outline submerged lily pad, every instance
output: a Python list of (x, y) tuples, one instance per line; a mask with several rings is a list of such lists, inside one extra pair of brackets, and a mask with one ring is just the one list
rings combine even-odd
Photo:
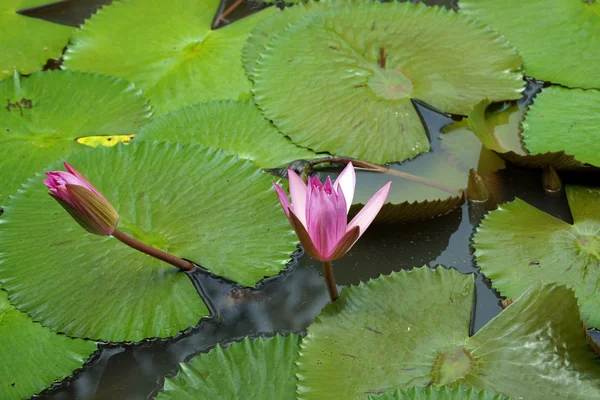
[(54, 71), (47, 71), (33, 74), (23, 79), (17, 75), (0, 82), (0, 98), (8, 102), (7, 106), (0, 108), (0, 174), (2, 181), (0, 188), (0, 206), (8, 201), (8, 196), (13, 194), (25, 180), (55, 161), (88, 147), (77, 142), (77, 138), (93, 135), (98, 136), (133, 134), (150, 116), (150, 107), (139, 91), (130, 83), (117, 78), (85, 73)]
[(97, 343), (78, 339), (73, 339), (57, 334), (33, 321), (25, 314), (14, 308), (9, 302), (5, 291), (0, 290), (0, 342), (2, 346), (0, 353), (0, 398), (4, 400), (17, 400), (28, 398), (72, 374), (74, 370), (82, 367), (84, 363), (97, 348)]
[(399, 389), (391, 393), (387, 393), (380, 396), (370, 396), (367, 400), (510, 400), (510, 398), (501, 394), (492, 395), (484, 391), (479, 392), (472, 388), (468, 389), (464, 389), (460, 387), (451, 388), (445, 385), (442, 389), (438, 389), (431, 387), (424, 388), (418, 387), (414, 387), (410, 389), (404, 390)]
[(509, 298), (515, 298), (525, 291), (530, 285), (540, 282), (564, 284), (573, 289), (581, 307), (581, 314), (588, 326), (600, 329), (600, 295), (598, 291), (600, 284), (600, 215), (600, 189), (575, 186), (566, 186), (566, 192), (574, 221), (572, 225), (557, 219), (541, 211), (519, 199), (503, 205), (486, 216), (474, 235), (473, 244), (477, 263), (485, 275), (492, 280), (493, 287)]
[[(484, 97), (500, 100), (519, 98), (523, 85), (520, 72), (521, 60), (514, 49), (496, 33), (466, 17), (440, 7), (427, 7), (421, 4), (361, 2), (342, 5), (327, 11), (312, 13), (296, 22), (273, 40), (262, 54), (253, 74), (255, 99), (267, 117), (295, 143), (308, 148), (380, 163), (405, 160), (430, 149), (428, 139), (418, 114), (411, 101), (413, 97), (449, 113), (465, 114)], [(452, 30), (453, 51), (447, 51), (447, 44), (438, 40)]]
[(556, 86), (552, 86), (542, 90), (530, 107), (523, 122), (523, 137), (525, 145), (532, 154), (563, 151), (573, 156), (581, 162), (600, 167), (600, 91), (596, 90), (569, 89)]
[(408, 272), (404, 271), (344, 289), (341, 295), (334, 303), (327, 305), (309, 328), (306, 337), (302, 340), (298, 365), (298, 393), (300, 399), (323, 399), (328, 398), (363, 399), (367, 396), (415, 386), (452, 387), (472, 387), (493, 394), (502, 393), (515, 398), (542, 399), (553, 397), (585, 400), (600, 398), (600, 364), (587, 343), (574, 296), (568, 288), (556, 286), (538, 286), (529, 289), (511, 305), (470, 338), (469, 331), (474, 295), (474, 277), (438, 267), (435, 271), (425, 267)]
[(235, 154), (242, 158), (250, 160), (257, 165), (263, 167), (276, 167), (286, 165), (294, 160), (316, 158), (315, 154), (309, 150), (298, 147), (285, 137), (267, 120), (263, 116), (256, 106), (250, 101), (229, 101), (225, 100), (197, 104), (172, 112), (157, 119), (142, 128), (136, 137), (135, 141), (163, 141), (180, 142), (186, 144), (200, 144), (207, 147), (220, 148), (231, 154)]
[(527, 74), (538, 79), (573, 87), (600, 88), (600, 78), (597, 72), (597, 67), (600, 63), (600, 52), (597, 51), (600, 32), (600, 4), (593, 0), (502, 0), (460, 0), (459, 4), (461, 13), (473, 15), (500, 32), (513, 44), (518, 48), (524, 59)]
[[(86, 175), (120, 213), (119, 229), (139, 240), (173, 254), (196, 262), (216, 274), (251, 286), (264, 277), (276, 274), (284, 268), (296, 246), (296, 239), (285, 218), (281, 218), (277, 197), (271, 187), (272, 178), (247, 161), (199, 146), (141, 142), (80, 152), (67, 160)], [(95, 338), (110, 341), (136, 341), (151, 337), (167, 337), (196, 324), (208, 311), (186, 275), (172, 266), (129, 248), (114, 238), (88, 234), (48, 195), (38, 173), (8, 204), (0, 226), (2, 249), (0, 256), (0, 279), (13, 304), (47, 326), (75, 337)]]
[(226, 347), (218, 345), (208, 353), (197, 356), (189, 364), (180, 364), (180, 370), (176, 378), (166, 378), (163, 391), (158, 394), (156, 400), (205, 399), (237, 399), (292, 400), (296, 398), (296, 361), (298, 354), (300, 335), (291, 334), (287, 336), (276, 335), (272, 338), (263, 338), (251, 339), (247, 337), (242, 341), (233, 343)]
[(275, 9), (266, 9), (220, 29), (211, 30), (211, 24), (219, 4), (219, 0), (214, 0), (166, 2), (162, 0), (131, 0), (126, 2), (116, 1), (101, 9), (76, 32), (64, 57), (66, 68), (103, 73), (124, 78), (133, 82), (142, 89), (151, 100), (156, 113), (160, 115), (186, 105), (217, 99), (238, 99), (249, 98), (251, 85), (244, 72), (241, 61), (241, 50), (249, 31), (264, 18), (272, 13)]
[[(2, 40), (2, 48), (0, 52), (0, 79), (11, 76), (15, 70), (23, 74), (28, 74), (41, 70), (48, 60), (59, 58), (63, 49), (67, 44), (74, 28), (35, 18), (31, 18), (20, 14), (17, 11), (55, 2), (51, 0), (1, 0), (0, 5), (0, 36)], [(4, 102), (5, 98), (0, 97)]]

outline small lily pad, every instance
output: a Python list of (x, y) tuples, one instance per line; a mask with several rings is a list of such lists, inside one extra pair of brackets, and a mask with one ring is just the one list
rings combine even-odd
[(367, 400), (510, 400), (510, 398), (501, 394), (493, 395), (483, 391), (479, 392), (472, 388), (466, 389), (459, 387), (451, 388), (447, 386), (440, 389), (430, 387), (424, 388), (418, 387), (414, 387), (410, 389), (403, 390), (399, 389), (391, 393), (387, 393), (380, 396), (370, 396)]
[(87, 148), (87, 146), (78, 142), (78, 138), (88, 136), (102, 136), (132, 134), (136, 132), (143, 123), (147, 122), (151, 114), (148, 102), (132, 84), (117, 78), (85, 73), (56, 71), (34, 73), (28, 77), (22, 78), (17, 75), (0, 82), (0, 98), (9, 103), (0, 109), (0, 173), (2, 180), (0, 187), (0, 206), (8, 201), (8, 196), (13, 194), (27, 178), (59, 159), (67, 157), (73, 153)]
[[(252, 286), (265, 276), (275, 275), (284, 268), (296, 246), (297, 240), (287, 221), (281, 217), (278, 201), (271, 184), (273, 179), (249, 162), (213, 149), (190, 145), (140, 142), (112, 147), (97, 148), (75, 154), (67, 160), (82, 172), (116, 208), (120, 215), (119, 229), (139, 240), (175, 255), (194, 261), (218, 275)], [(0, 226), (2, 249), (0, 256), (0, 279), (15, 306), (46, 326), (74, 337), (92, 338), (110, 341), (138, 341), (145, 338), (173, 336), (180, 331), (197, 324), (209, 312), (186, 275), (172, 266), (127, 247), (114, 238), (88, 234), (49, 196), (39, 173), (25, 185), (6, 207)]]
[(600, 284), (600, 215), (600, 189), (575, 186), (566, 186), (566, 192), (574, 221), (572, 225), (557, 219), (539, 210), (520, 199), (504, 204), (486, 216), (473, 238), (476, 260), (483, 273), (492, 280), (492, 285), (503, 295), (510, 298), (515, 298), (537, 282), (564, 284), (573, 289), (581, 307), (581, 314), (588, 326), (600, 329), (600, 295), (598, 291)]
[(600, 167), (600, 91), (592, 89), (587, 90), (577, 89), (570, 89), (556, 86), (552, 86), (542, 90), (536, 97), (534, 102), (529, 108), (522, 125), (524, 129), (522, 133), (525, 145), (532, 154), (563, 151), (568, 154), (572, 155), (581, 162)]
[[(255, 99), (267, 117), (296, 144), (321, 152), (348, 156), (378, 163), (401, 161), (411, 158), (429, 149), (428, 139), (418, 114), (410, 99), (415, 98), (449, 113), (466, 114), (484, 97), (500, 100), (519, 98), (523, 87), (520, 70), (522, 61), (513, 48), (498, 34), (466, 17), (440, 7), (427, 7), (421, 4), (399, 3), (358, 2), (341, 5), (330, 10), (313, 13), (299, 20), (275, 38), (261, 55), (253, 74)], [(453, 51), (447, 51), (446, 45), (438, 40), (452, 30)]]
[(188, 364), (180, 364), (180, 370), (176, 378), (166, 378), (163, 391), (158, 394), (156, 400), (204, 399), (236, 399), (291, 400), (296, 398), (296, 361), (298, 354), (300, 335), (291, 334), (287, 336), (276, 335), (272, 338), (246, 338), (240, 342), (233, 343), (226, 347), (218, 345), (208, 353), (197, 356)]
[(600, 88), (600, 78), (597, 72), (597, 67), (600, 63), (600, 53), (597, 49), (600, 30), (600, 3), (594, 0), (502, 0), (459, 0), (460, 12), (474, 16), (505, 35), (507, 39), (517, 47), (524, 58), (527, 74), (538, 79), (573, 87)]
[(11, 76), (15, 70), (23, 74), (28, 74), (41, 70), (49, 59), (56, 59), (60, 57), (64, 48), (67, 44), (74, 28), (34, 18), (28, 17), (18, 13), (19, 10), (35, 7), (54, 2), (50, 0), (1, 0), (0, 5), (0, 36), (2, 40), (2, 49), (0, 53), (0, 79)]
[(250, 30), (264, 18), (274, 12), (273, 8), (264, 10), (217, 30), (211, 30), (211, 24), (219, 5), (219, 0), (206, 0), (189, 2), (166, 2), (162, 0), (131, 0), (126, 2), (116, 1), (101, 9), (82, 25), (81, 29), (76, 31), (64, 57), (64, 66), (69, 69), (95, 72), (121, 77), (134, 82), (151, 100), (156, 114), (160, 115), (190, 104), (217, 99), (239, 99), (250, 98), (251, 84), (244, 72), (241, 60), (241, 50)]
[(64, 335), (59, 335), (31, 320), (26, 314), (19, 311), (10, 304), (5, 291), (0, 290), (0, 341), (2, 348), (0, 355), (0, 398), (4, 400), (17, 400), (28, 398), (72, 374), (74, 370), (82, 367), (84, 363), (97, 348), (96, 342), (68, 338)]
[(250, 101), (231, 101), (223, 100), (192, 105), (170, 113), (155, 120), (141, 129), (135, 140), (140, 141), (163, 141), (180, 142), (186, 144), (200, 144), (206, 147), (220, 148), (229, 153), (251, 161), (260, 167), (279, 167), (298, 159), (309, 159), (317, 157), (314, 153), (306, 149), (298, 147), (285, 137), (267, 120), (263, 116), (257, 107)]
[(581, 324), (576, 300), (571, 290), (561, 286), (536, 286), (527, 290), (512, 304), (474, 335), (469, 337), (474, 291), (474, 277), (440, 267), (434, 270), (425, 267), (408, 272), (404, 271), (346, 288), (335, 302), (327, 305), (309, 328), (302, 342), (298, 362), (298, 399), (323, 399), (327, 398), (362, 399), (371, 395), (419, 386), (475, 388), (493, 394), (504, 394), (515, 398), (540, 399), (554, 397), (585, 400), (600, 398), (600, 364), (585, 338), (585, 331)]

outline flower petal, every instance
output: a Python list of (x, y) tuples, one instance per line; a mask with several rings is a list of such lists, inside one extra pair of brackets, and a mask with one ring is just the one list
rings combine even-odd
[[(102, 194), (88, 181), (86, 177), (71, 165), (65, 161), (64, 164), (65, 169), (73, 176), (71, 179), (65, 179), (68, 183), (73, 184), (77, 184), (85, 187), (104, 200), (106, 200)], [(77, 178), (75, 179), (72, 178)]]
[(291, 224), (297, 235), (306, 253), (312, 257), (320, 261), (325, 261), (325, 257), (318, 251), (311, 239), (305, 227), (304, 226), (293, 212), (290, 212), (289, 216)]
[(352, 203), (355, 190), (356, 180), (355, 171), (353, 166), (351, 162), (349, 162), (341, 173), (336, 180), (334, 184), (335, 190), (339, 186), (342, 190), (346, 201), (347, 211), (348, 212), (350, 208)]
[(360, 228), (360, 238), (367, 228), (372, 222), (385, 202), (388, 195), (391, 184), (391, 180), (375, 194), (372, 197), (357, 215), (353, 219), (348, 225), (347, 229), (348, 231), (357, 226)]
[[(279, 185), (274, 182), (272, 184), (276, 191), (280, 202), (283, 209), (288, 219), (290, 218), (289, 214), (290, 214), (291, 205), (288, 198), (286, 193), (285, 192)], [(291, 219), (290, 222), (291, 224)]]
[(307, 193), (307, 186), (299, 176), (292, 170), (288, 168), (289, 189), (292, 202), (292, 209), (297, 217), (303, 224), (306, 228), (306, 215)]
[(328, 261), (334, 261), (344, 256), (356, 242), (360, 236), (360, 227), (356, 226), (347, 232), (338, 243), (336, 247), (332, 250), (328, 257)]

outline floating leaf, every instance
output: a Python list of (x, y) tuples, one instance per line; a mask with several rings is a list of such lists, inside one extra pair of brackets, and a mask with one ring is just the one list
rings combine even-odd
[(127, 144), (133, 139), (135, 135), (111, 135), (107, 136), (103, 135), (101, 136), (86, 136), (77, 138), (76, 141), (79, 143), (92, 147), (104, 146), (109, 147), (114, 146), (119, 143)]
[[(467, 114), (477, 102), (486, 97), (497, 99), (517, 99), (523, 87), (520, 71), (521, 60), (513, 48), (496, 33), (463, 16), (442, 8), (402, 3), (348, 3), (328, 11), (311, 14), (292, 25), (271, 42), (254, 71), (256, 101), (268, 118), (295, 143), (308, 148), (380, 163), (405, 160), (429, 150), (428, 138), (410, 98), (416, 98), (449, 113)], [(453, 52), (446, 51), (446, 44), (439, 41), (449, 31), (453, 31)]]
[[(541, 80), (549, 81), (573, 87), (600, 88), (600, 78), (597, 73), (597, 67), (600, 62), (600, 52), (593, 50), (598, 48), (598, 36), (600, 32), (600, 4), (593, 0), (530, 0), (526, 1), (514, 0), (497, 1), (493, 0), (460, 0), (459, 4), (461, 13), (470, 14), (504, 34), (508, 40), (518, 48), (524, 59), (527, 74)], [(524, 23), (523, 16), (535, 16)], [(552, 12), (541, 12), (544, 10), (552, 10)]]
[(0, 340), (2, 347), (0, 354), (0, 399), (7, 400), (28, 398), (70, 375), (74, 370), (81, 368), (83, 364), (97, 348), (96, 343), (79, 339), (72, 339), (65, 336), (56, 334), (38, 323), (34, 323), (27, 315), (14, 308), (9, 302), (5, 291), (0, 290)]
[(533, 154), (563, 151), (574, 156), (578, 161), (600, 167), (600, 91), (596, 90), (569, 89), (556, 86), (550, 86), (537, 95), (534, 103), (530, 106), (523, 124), (523, 139), (528, 150)]
[(236, 99), (249, 98), (251, 85), (244, 73), (241, 61), (241, 50), (249, 31), (264, 18), (272, 13), (275, 9), (267, 9), (217, 30), (211, 30), (211, 24), (219, 4), (219, 0), (185, 1), (166, 2), (162, 0), (132, 0), (114, 2), (109, 6), (103, 7), (76, 32), (64, 57), (66, 68), (77, 70), (97, 72), (122, 77), (135, 83), (151, 100), (156, 113), (160, 115), (187, 105), (215, 99)]
[(186, 144), (200, 144), (207, 147), (221, 148), (227, 152), (252, 161), (262, 167), (276, 167), (286, 165), (294, 160), (316, 158), (315, 154), (308, 150), (298, 147), (285, 137), (267, 120), (263, 116), (255, 105), (250, 101), (213, 101), (189, 106), (163, 116), (142, 128), (135, 141), (165, 141), (180, 142)]
[[(2, 49), (0, 53), (0, 79), (11, 76), (15, 70), (23, 74), (28, 74), (41, 70), (49, 59), (55, 59), (60, 57), (63, 49), (67, 44), (74, 28), (38, 19), (25, 16), (18, 13), (19, 10), (40, 6), (54, 1), (48, 0), (3, 0), (0, 4), (0, 36), (2, 40)], [(0, 97), (4, 102), (5, 98)]]
[(509, 400), (510, 398), (500, 394), (496, 395), (491, 395), (485, 391), (479, 392), (472, 388), (466, 390), (461, 387), (456, 387), (452, 388), (445, 386), (444, 388), (438, 389), (431, 387), (424, 388), (420, 387), (415, 387), (405, 390), (399, 389), (393, 392), (384, 394), (380, 396), (370, 396), (367, 400)]
[(251, 339), (247, 337), (242, 341), (234, 343), (225, 348), (219, 345), (206, 354), (201, 354), (192, 360), (190, 364), (180, 364), (180, 370), (176, 378), (166, 378), (163, 391), (158, 394), (156, 400), (205, 399), (237, 399), (292, 400), (296, 398), (296, 380), (295, 376), (300, 336), (293, 334), (286, 336), (276, 335), (272, 338), (263, 338)]
[(588, 345), (572, 292), (564, 287), (540, 286), (528, 289), (522, 296), (470, 338), (469, 331), (474, 293), (474, 277), (439, 267), (435, 270), (425, 268), (403, 271), (356, 286), (347, 287), (336, 301), (326, 306), (310, 327), (302, 342), (298, 362), (298, 393), (300, 399), (323, 399), (328, 398), (363, 399), (367, 396), (415, 386), (452, 387), (473, 387), (491, 394), (502, 393), (516, 398), (545, 399), (552, 397), (575, 399), (600, 399), (600, 364)]
[[(82, 172), (116, 208), (120, 215), (119, 229), (143, 242), (197, 263), (217, 274), (252, 286), (264, 276), (276, 274), (284, 268), (295, 248), (296, 238), (280, 210), (277, 198), (271, 186), (272, 177), (263, 173), (250, 163), (215, 150), (200, 147), (141, 142), (107, 148), (100, 148), (74, 154), (68, 161)], [(3, 252), (0, 256), (0, 278), (14, 305), (45, 325), (75, 337), (95, 338), (110, 341), (136, 341), (151, 337), (167, 337), (196, 324), (208, 311), (185, 274), (169, 265), (129, 248), (113, 238), (87, 234), (47, 194), (38, 174), (8, 203), (0, 228), (0, 237)]]
[(484, 274), (492, 280), (492, 285), (506, 297), (515, 298), (525, 291), (530, 285), (540, 282), (565, 284), (574, 290), (580, 304), (582, 315), (589, 327), (600, 328), (600, 295), (598, 289), (600, 282), (600, 221), (600, 189), (596, 189), (575, 186), (567, 186), (566, 191), (574, 222), (573, 226), (541, 211), (519, 199), (509, 203), (501, 205), (499, 209), (488, 214), (478, 229), (473, 239), (476, 259)]
[(147, 121), (150, 115), (150, 107), (139, 91), (130, 83), (116, 78), (84, 73), (53, 71), (34, 73), (27, 78), (13, 77), (0, 82), (0, 98), (8, 102), (7, 106), (0, 108), (0, 173), (2, 180), (0, 187), (0, 206), (8, 201), (8, 196), (13, 194), (25, 180), (57, 160), (88, 147), (77, 142), (78, 138), (91, 135), (96, 136), (119, 135), (135, 133), (141, 125)]

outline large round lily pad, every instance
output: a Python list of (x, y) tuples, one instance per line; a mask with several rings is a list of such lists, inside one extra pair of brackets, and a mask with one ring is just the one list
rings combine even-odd
[[(267, 117), (286, 135), (301, 146), (378, 163), (402, 161), (429, 150), (428, 139), (418, 114), (411, 101), (413, 97), (449, 113), (466, 114), (483, 98), (504, 99), (519, 99), (523, 86), (520, 70), (521, 59), (510, 45), (496, 33), (466, 17), (443, 8), (405, 3), (357, 2), (310, 14), (292, 25), (273, 40), (262, 54), (253, 74), (255, 99)], [(447, 45), (440, 41), (451, 30), (453, 51), (447, 51)]]
[(300, 336), (293, 334), (286, 336), (276, 335), (272, 338), (245, 339), (225, 347), (218, 345), (208, 353), (199, 355), (188, 364), (180, 364), (180, 370), (176, 378), (166, 378), (163, 391), (158, 394), (156, 400), (202, 399), (206, 400), (219, 399), (251, 399), (274, 400), (292, 400), (296, 398), (296, 361), (298, 354)]
[(192, 105), (170, 113), (155, 120), (141, 129), (135, 140), (180, 142), (186, 144), (200, 144), (207, 147), (221, 148), (227, 152), (249, 160), (262, 167), (279, 167), (298, 159), (309, 159), (317, 157), (314, 153), (306, 149), (298, 147), (285, 137), (267, 120), (263, 116), (255, 104), (250, 101), (231, 101), (223, 100)]
[(25, 314), (14, 308), (9, 302), (5, 291), (0, 290), (0, 341), (2, 348), (0, 352), (0, 398), (4, 400), (17, 400), (28, 398), (70, 375), (84, 363), (97, 348), (96, 342), (68, 338), (63, 335), (59, 335), (33, 321)]
[(474, 277), (438, 267), (435, 271), (425, 267), (408, 272), (404, 271), (346, 288), (335, 302), (326, 306), (310, 327), (301, 344), (298, 374), (298, 393), (300, 399), (324, 399), (328, 398), (363, 399), (367, 396), (415, 386), (453, 386), (472, 387), (493, 394), (502, 393), (515, 398), (540, 399), (551, 397), (575, 399), (600, 399), (600, 364), (586, 341), (575, 298), (568, 288), (556, 286), (538, 286), (529, 289), (511, 305), (474, 335), (469, 337), (474, 291)]
[(32, 74), (28, 77), (22, 78), (17, 75), (0, 82), (0, 98), (8, 104), (0, 109), (0, 174), (2, 181), (0, 188), (0, 206), (8, 201), (8, 196), (13, 194), (25, 180), (57, 160), (88, 147), (77, 142), (77, 138), (93, 135), (99, 136), (133, 134), (150, 117), (150, 107), (139, 91), (130, 83), (116, 78), (87, 73), (51, 71)]
[(541, 211), (519, 199), (503, 205), (486, 216), (474, 236), (475, 259), (485, 275), (492, 280), (493, 287), (509, 298), (515, 298), (536, 282), (557, 283), (566, 285), (574, 290), (580, 304), (582, 316), (589, 327), (600, 328), (600, 295), (597, 288), (600, 283), (600, 210), (600, 189), (575, 186), (566, 186), (566, 192), (574, 221), (572, 225), (557, 219)]
[[(194, 146), (142, 142), (95, 149), (73, 155), (68, 161), (88, 177), (120, 213), (119, 229), (143, 242), (200, 264), (214, 273), (237, 281), (245, 285), (253, 285), (265, 276), (274, 275), (284, 268), (295, 248), (296, 238), (281, 212), (271, 185), (272, 178), (249, 162), (213, 149)], [(131, 249), (113, 238), (87, 234), (48, 194), (41, 182), (42, 176), (37, 174), (8, 204), (0, 226), (1, 253), (0, 258), (0, 279), (13, 304), (47, 326), (75, 337), (93, 338), (111, 341), (136, 341), (150, 337), (168, 337), (196, 323), (209, 313), (186, 275), (174, 267)]]
[(600, 167), (600, 91), (592, 89), (587, 90), (577, 89), (570, 89), (556, 86), (552, 86), (542, 90), (536, 97), (534, 103), (530, 106), (523, 123), (523, 129), (522, 133), (525, 145), (532, 154), (563, 151), (568, 154), (572, 155), (581, 162)]
[(600, 33), (600, 4), (594, 0), (502, 0), (460, 0), (459, 4), (461, 13), (473, 15), (500, 32), (518, 48), (524, 59), (527, 74), (536, 78), (573, 87), (600, 88), (600, 78), (597, 72), (597, 67), (600, 63), (600, 54), (598, 50), (598, 37)]
[[(0, 52), (0, 79), (11, 76), (15, 70), (23, 74), (28, 74), (40, 70), (48, 60), (60, 57), (63, 49), (67, 44), (74, 28), (34, 18), (30, 18), (16, 12), (20, 10), (35, 7), (54, 2), (50, 0), (3, 0), (0, 4), (0, 37), (2, 41), (2, 48)], [(5, 98), (0, 97), (4, 102)]]
[(452, 388), (445, 386), (439, 390), (431, 386), (426, 388), (418, 387), (414, 387), (410, 389), (403, 390), (401, 389), (378, 396), (370, 396), (367, 400), (509, 400), (510, 398), (501, 394), (492, 395), (484, 391), (479, 392), (472, 388), (464, 390), (461, 386)]
[(116, 1), (100, 10), (76, 32), (64, 57), (68, 69), (98, 72), (121, 77), (136, 83), (151, 100), (156, 114), (163, 114), (189, 104), (216, 99), (236, 99), (249, 98), (251, 85), (242, 68), (241, 51), (249, 31), (265, 17), (273, 13), (275, 9), (267, 9), (217, 30), (211, 30), (211, 24), (219, 5), (219, 0), (186, 1), (166, 2), (162, 0), (132, 0), (128, 1)]

